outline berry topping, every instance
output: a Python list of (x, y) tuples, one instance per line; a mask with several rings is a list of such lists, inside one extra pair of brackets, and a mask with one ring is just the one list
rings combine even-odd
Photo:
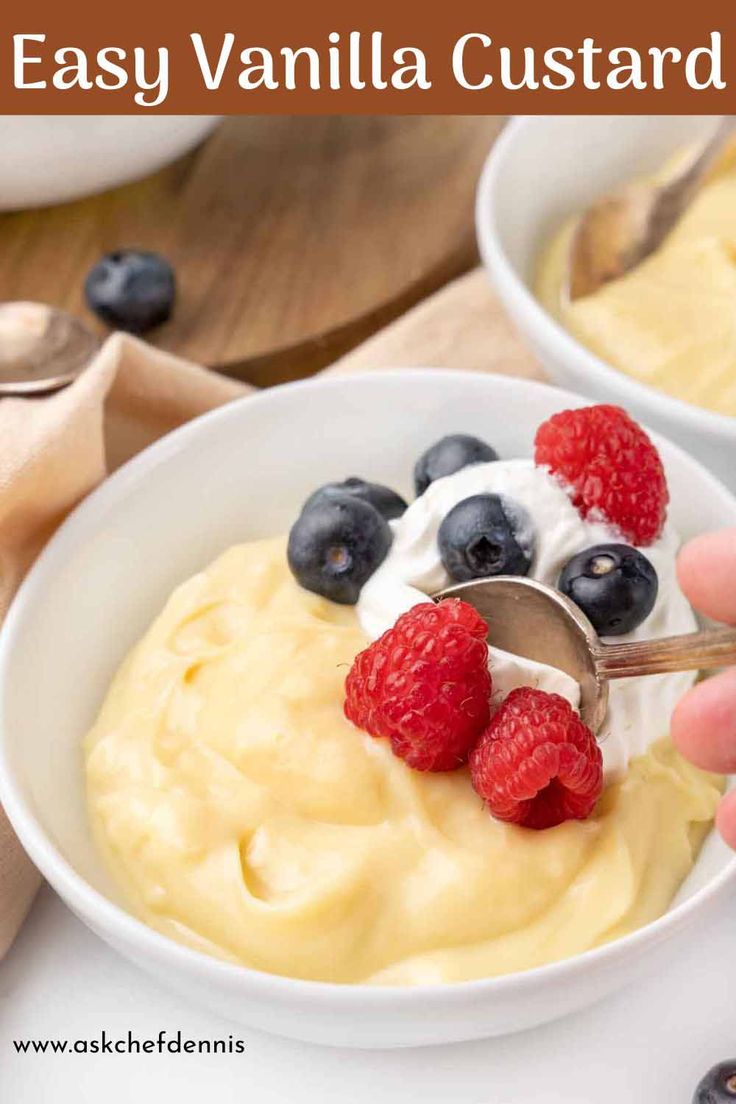
[(524, 686), (512, 691), (498, 709), (469, 758), (473, 786), (496, 818), (534, 829), (550, 828), (570, 819), (585, 820), (592, 811), (602, 791), (602, 757), (594, 736), (564, 698)]
[(356, 604), (362, 587), (387, 555), (392, 541), (391, 530), (385, 518), (369, 503), (349, 494), (324, 496), (301, 514), (290, 530), (287, 549), (289, 567), (299, 583), (306, 589), (340, 604)]
[(453, 474), (470, 465), (498, 460), (498, 455), (494, 449), (481, 440), (473, 436), (462, 434), (454, 434), (442, 438), (421, 455), (415, 464), (414, 473), (415, 488), (417, 496), (421, 495), (431, 483), (440, 478)]
[(529, 515), (518, 503), (506, 497), (493, 494), (478, 494), (465, 499), (452, 508), (443, 521), (438, 532), (438, 545), (444, 567), (453, 580), (459, 582), (496, 575), (525, 575), (530, 571), (535, 549), (535, 531)]
[(358, 477), (351, 477), (341, 482), (327, 484), (317, 489), (307, 500), (302, 509), (307, 510), (325, 496), (348, 494), (367, 502), (375, 508), (387, 521), (400, 517), (407, 508), (407, 504), (403, 498), (391, 489), (381, 484), (369, 483)]
[(637, 545), (646, 546), (654, 542), (663, 530), (669, 498), (665, 474), (658, 452), (645, 432), (622, 408), (609, 405), (596, 405), (557, 413), (538, 428), (535, 441), (535, 460), (538, 465), (545, 466), (569, 488), (575, 505), (583, 517), (600, 517), (621, 532), (626, 539)]
[(730, 1060), (712, 1067), (699, 1083), (693, 1097), (692, 1104), (734, 1104), (736, 1100), (736, 1060)]
[(657, 597), (658, 579), (655, 568), (641, 552), (626, 544), (602, 544), (590, 548), (573, 557), (564, 568), (559, 579), (558, 588), (578, 605), (600, 636), (616, 636), (630, 633), (640, 625), (652, 611)]
[(90, 271), (85, 282), (85, 294), (90, 308), (109, 326), (137, 334), (143, 333), (165, 322), (171, 315), (175, 298), (175, 280), (172, 268), (166, 259), (153, 252), (127, 249), (106, 254)]
[(488, 667), (487, 624), (471, 606), (458, 599), (448, 599), (436, 604), (428, 602), (415, 606), (397, 620), (396, 624), (356, 657), (346, 681), (345, 713), (348, 719), (373, 736), (389, 738), (393, 752), (414, 769), (425, 771), (448, 771), (463, 765), (472, 746), (488, 724), (492, 683)]

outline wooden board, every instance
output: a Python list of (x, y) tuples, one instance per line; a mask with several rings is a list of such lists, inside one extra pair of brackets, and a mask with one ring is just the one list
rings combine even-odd
[(181, 293), (173, 320), (150, 337), (159, 346), (261, 385), (301, 376), (320, 368), (476, 261), (472, 208), (477, 174), (502, 121), (499, 117), (229, 117), (199, 150), (147, 180), (89, 199), (49, 209), (0, 215), (0, 299), (31, 299), (52, 303), (90, 320), (81, 289), (87, 271), (102, 252), (132, 245), (163, 252), (175, 265)]

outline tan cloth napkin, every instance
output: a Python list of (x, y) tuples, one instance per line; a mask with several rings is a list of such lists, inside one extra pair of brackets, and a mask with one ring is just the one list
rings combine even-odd
[[(195, 416), (245, 394), (250, 388), (157, 350), (133, 338), (118, 334), (109, 338), (88, 370), (68, 389), (43, 399), (3, 399), (0, 403), (0, 617), (4, 613), (24, 573), (59, 522), (106, 474), (151, 442)], [(454, 282), (343, 358), (328, 371), (365, 371), (383, 367), (414, 366), (461, 368), (535, 377), (542, 375), (531, 354), (524, 349), (480, 270)], [(0, 957), (6, 952), (26, 914), (40, 880), (0, 809)]]

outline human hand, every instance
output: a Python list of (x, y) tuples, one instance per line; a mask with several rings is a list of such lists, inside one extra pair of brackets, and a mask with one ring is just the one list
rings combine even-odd
[[(731, 668), (696, 685), (680, 701), (672, 717), (671, 731), (674, 742), (684, 756), (700, 768), (720, 773), (736, 773), (736, 668)], [(702, 535), (684, 546), (678, 560), (678, 578), (683, 592), (696, 610), (717, 621), (736, 626), (736, 528)], [(717, 814), (716, 823), (725, 841), (736, 850), (736, 790), (724, 797)]]

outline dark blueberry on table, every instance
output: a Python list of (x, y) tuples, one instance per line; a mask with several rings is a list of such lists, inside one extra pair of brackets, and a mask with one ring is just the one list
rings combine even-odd
[(350, 477), (343, 481), (324, 485), (314, 492), (304, 503), (303, 510), (307, 510), (326, 496), (332, 496), (346, 494), (353, 496), (369, 503), (388, 521), (400, 517), (407, 508), (407, 504), (403, 498), (390, 488), (380, 484), (370, 483), (358, 477)]
[(658, 590), (658, 578), (655, 568), (643, 554), (629, 545), (613, 543), (594, 546), (573, 557), (562, 571), (558, 585), (559, 589), (579, 606), (600, 636), (616, 636), (630, 633), (640, 625), (652, 611), (656, 601)]
[(421, 495), (431, 483), (438, 479), (452, 474), (472, 464), (495, 461), (499, 456), (493, 448), (478, 438), (463, 434), (455, 434), (444, 437), (433, 445), (418, 458), (414, 470), (414, 482), (417, 496)]
[(536, 540), (533, 524), (525, 509), (513, 500), (496, 494), (478, 494), (463, 500), (450, 510), (439, 528), (438, 542), (441, 558), (447, 572), (454, 581), (458, 582), (498, 575), (527, 575), (533, 562)]
[(392, 541), (392, 533), (387, 521), (371, 504), (349, 494), (322, 495), (309, 509), (303, 510), (289, 533), (287, 557), (290, 568), (298, 582), (306, 589), (338, 603), (351, 605), (357, 602), (362, 587), (387, 555)]
[(85, 282), (85, 292), (89, 308), (111, 327), (135, 334), (142, 334), (163, 323), (170, 317), (174, 303), (176, 290), (173, 270), (167, 260), (156, 253), (139, 250), (127, 249), (112, 252), (102, 257), (90, 271)]
[(692, 1104), (736, 1104), (736, 1059), (715, 1065), (703, 1078), (699, 1083), (693, 1097)]

